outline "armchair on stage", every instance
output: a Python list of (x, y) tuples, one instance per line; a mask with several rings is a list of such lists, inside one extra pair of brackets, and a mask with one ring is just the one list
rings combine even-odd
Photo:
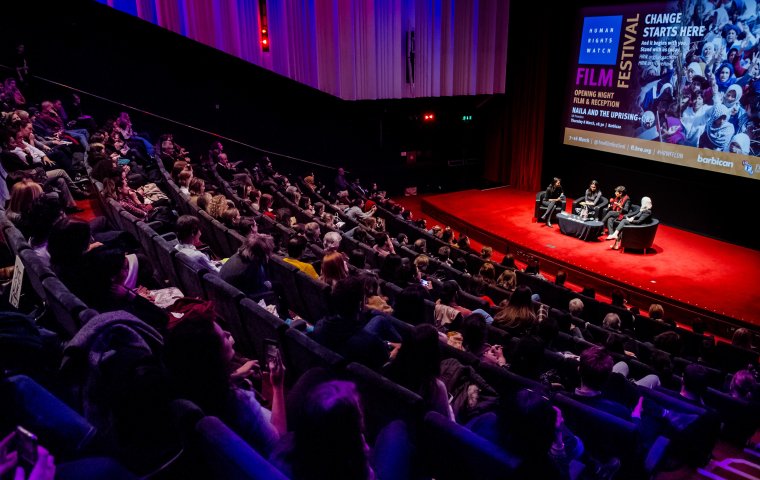
[[(536, 198), (534, 214), (534, 218), (536, 222), (545, 222), (540, 218), (546, 211), (548, 207), (542, 205), (543, 200), (544, 202), (545, 195), (545, 191), (541, 191), (536, 194)], [(566, 205), (566, 201), (563, 196), (561, 203), (557, 207), (552, 214), (552, 222), (556, 221), (556, 217), (558, 213), (565, 211)]]
[(620, 249), (623, 250), (627, 249), (642, 250), (646, 253), (651, 249), (655, 238), (659, 223), (659, 220), (653, 218), (649, 223), (636, 225), (626, 225), (620, 232)]

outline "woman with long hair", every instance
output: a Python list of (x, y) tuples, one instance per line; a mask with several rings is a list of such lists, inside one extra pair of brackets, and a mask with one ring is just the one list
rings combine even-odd
[(151, 204), (145, 204), (139, 194), (128, 186), (123, 175), (105, 178), (103, 184), (103, 196), (114, 199), (129, 213), (140, 219), (146, 218), (153, 208)]
[(340, 280), (348, 277), (348, 266), (345, 257), (342, 253), (335, 251), (324, 254), (322, 262), (320, 280), (326, 283), (332, 287)]
[(363, 412), (357, 388), (352, 382), (333, 380), (316, 385), (308, 392), (303, 404), (303, 410), (292, 433), (283, 439), (272, 454), (272, 462), (290, 478), (296, 480), (319, 480), (323, 479), (346, 480), (367, 480), (374, 479), (375, 475), (370, 464), (369, 449), (364, 436), (365, 429)]
[(283, 385), (284, 369), (280, 358), (269, 361), (269, 373), (265, 378), (272, 383), (273, 395), (271, 413), (261, 406), (252, 391), (244, 390), (233, 385), (232, 376), (235, 369), (232, 359), (235, 355), (231, 335), (222, 329), (215, 319), (217, 314), (206, 303), (185, 312), (181, 318), (169, 323), (169, 332), (165, 336), (164, 356), (175, 392), (179, 397), (194, 401), (206, 414), (217, 416), (261, 454), (268, 455), (277, 439), (287, 433)]
[(537, 317), (535, 313), (532, 301), (532, 292), (530, 288), (526, 286), (518, 286), (515, 290), (508, 302), (494, 317), (493, 325), (503, 329), (511, 333), (515, 336), (522, 336), (532, 332), (535, 328), (537, 324)]
[(14, 184), (11, 189), (10, 196), (6, 212), (6, 217), (18, 227), (23, 232), (24, 228), (24, 224), (34, 202), (38, 198), (43, 195), (44, 191), (42, 186), (30, 179), (24, 179)]
[(545, 191), (544, 196), (542, 201), (542, 205), (547, 208), (546, 212), (542, 215), (541, 219), (546, 220), (546, 224), (548, 227), (552, 227), (551, 219), (554, 211), (559, 207), (561, 208), (561, 205), (564, 199), (563, 189), (561, 185), (561, 179), (558, 177), (554, 177), (551, 183), (550, 183)]
[(426, 409), (436, 411), (455, 422), (454, 414), (448, 399), (448, 393), (445, 385), (440, 378), (440, 363), (441, 359), (438, 330), (430, 324), (421, 324), (414, 327), (409, 337), (402, 344), (396, 357), (389, 366), (387, 371), (388, 377), (408, 389), (420, 395), (426, 403)]

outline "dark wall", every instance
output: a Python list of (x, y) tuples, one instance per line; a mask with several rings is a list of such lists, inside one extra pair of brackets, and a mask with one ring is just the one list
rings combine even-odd
[[(10, 52), (15, 41), (25, 42), (33, 73), (205, 129), (247, 142), (261, 148), (334, 165), (356, 157), (355, 153), (363, 148), (363, 137), (351, 127), (352, 104), (288, 79), (103, 5), (92, 2), (43, 2), (33, 1), (10, 4), (0, 20), (4, 53)], [(85, 104), (95, 102), (84, 98)]]
[[(3, 54), (8, 55), (16, 41), (25, 42), (33, 73), (127, 104), (268, 150), (332, 166), (345, 166), (365, 180), (376, 179), (391, 192), (398, 192), (406, 186), (419, 186), (421, 191), (464, 188), (479, 183), (483, 166), (482, 109), (492, 104), (491, 97), (467, 97), (349, 102), (321, 92), (136, 18), (91, 1), (46, 3), (34, 0), (9, 6), (9, 12), (0, 19), (0, 34), (4, 37)], [(186, 144), (193, 146), (188, 134), (206, 145), (210, 138), (132, 112), (137, 127), (146, 130), (172, 129)], [(112, 113), (116, 107), (84, 98), (86, 108)], [(409, 150), (421, 152), (416, 163), (408, 165), (399, 153)], [(419, 117), (425, 111), (434, 111), (438, 119), (431, 125), (423, 125)], [(467, 125), (461, 122), (461, 114), (472, 114), (475, 120)], [(451, 167), (449, 160), (469, 160)]]
[[(567, 100), (571, 77), (569, 61), (577, 56), (575, 40), (576, 17), (581, 6), (572, 2), (559, 2), (552, 5), (554, 22), (550, 28), (553, 41), (549, 56), (545, 61), (550, 63), (550, 79), (548, 83), (544, 156), (542, 172), (542, 184), (547, 186), (553, 176), (560, 176), (570, 198), (582, 196), (590, 180), (595, 179), (601, 182), (604, 195), (609, 196), (617, 185), (625, 185), (637, 204), (644, 195), (652, 198), (656, 216), (665, 224), (760, 250), (760, 242), (749, 226), (755, 220), (748, 217), (760, 193), (760, 183), (752, 180), (694, 169), (562, 145)], [(530, 48), (536, 27), (534, 22), (522, 21), (534, 13), (524, 2), (513, 2), (512, 23), (510, 27), (511, 48)], [(609, 5), (624, 2), (609, 0), (605, 2), (587, 0), (586, 5)], [(519, 69), (520, 65), (510, 63), (507, 68)]]

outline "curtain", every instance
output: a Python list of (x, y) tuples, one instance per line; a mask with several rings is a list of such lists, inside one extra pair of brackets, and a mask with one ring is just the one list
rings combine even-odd
[[(537, 191), (542, 188), (541, 182), (546, 112), (546, 97), (548, 86), (548, 62), (541, 59), (549, 58), (549, 35), (532, 35), (536, 24), (525, 25), (513, 25), (510, 34), (510, 69), (507, 81), (507, 87), (509, 92), (501, 110), (494, 113), (487, 134), (485, 166), (484, 171), (486, 178), (501, 183), (505, 183), (522, 190)], [(513, 12), (513, 18), (529, 18), (527, 10), (530, 6), (524, 6), (514, 3), (512, 8), (525, 10), (522, 14)]]
[[(509, 1), (505, 0), (99, 0), (100, 2), (300, 82), (347, 100), (426, 97), (504, 93), (505, 87)], [(262, 52), (259, 42), (260, 20), (259, 1), (266, 1), (270, 51)], [(415, 32), (414, 83), (407, 82), (407, 32)]]

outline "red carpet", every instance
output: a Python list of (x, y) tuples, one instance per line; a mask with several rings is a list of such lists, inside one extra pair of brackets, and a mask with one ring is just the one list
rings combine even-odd
[(535, 194), (506, 187), (484, 191), (472, 190), (422, 197), (422, 210), (439, 222), (449, 224), (482, 242), (501, 248), (495, 238), (499, 238), (531, 251), (540, 256), (554, 259), (574, 270), (585, 271), (640, 290), (645, 290), (672, 301), (694, 306), (703, 310), (760, 326), (760, 297), (753, 286), (760, 272), (760, 252), (711, 239), (660, 224), (654, 244), (655, 254), (625, 253), (608, 249), (611, 242), (586, 242), (560, 234), (558, 227), (551, 228), (532, 222)]

